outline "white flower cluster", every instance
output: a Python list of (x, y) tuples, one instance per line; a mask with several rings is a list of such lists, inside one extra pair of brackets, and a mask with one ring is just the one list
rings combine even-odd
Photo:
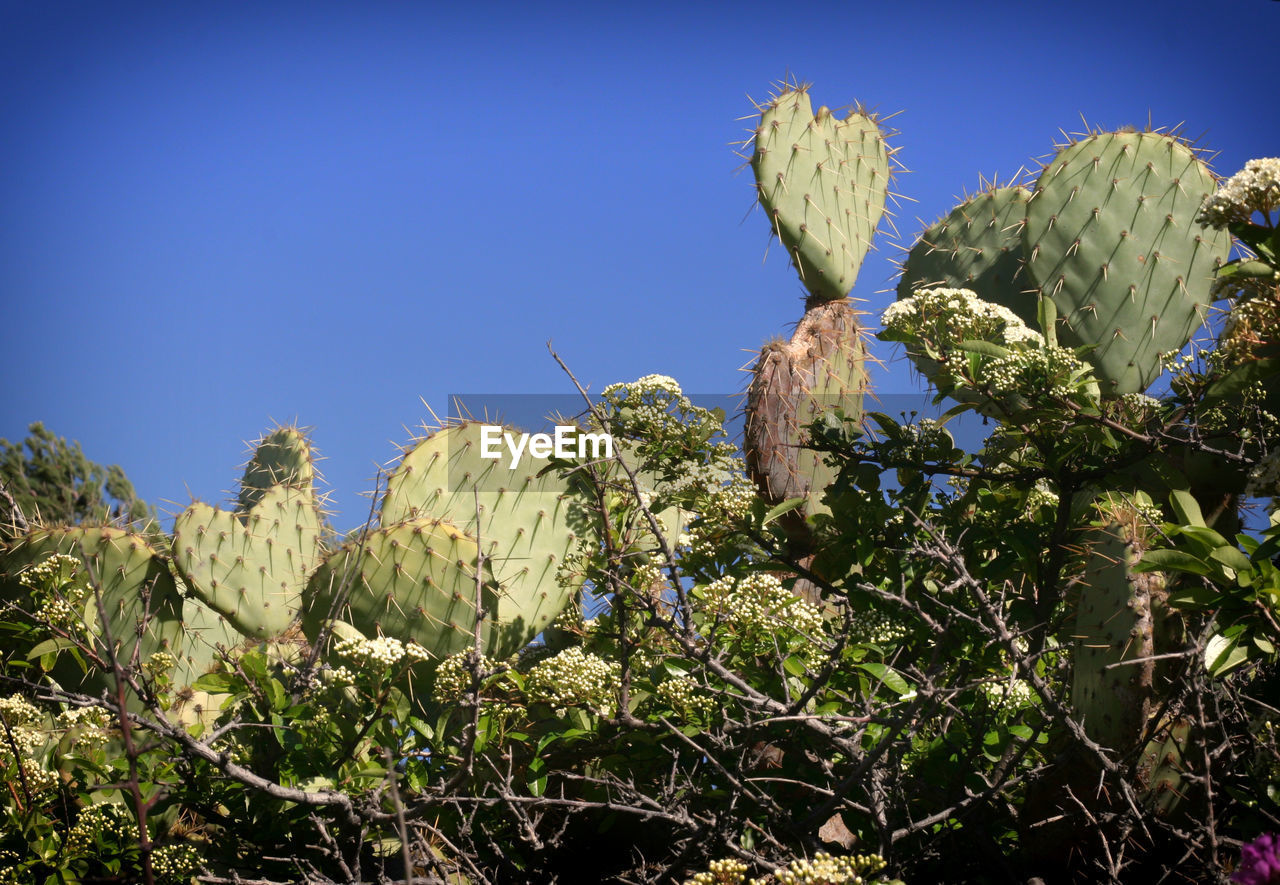
[(751, 480), (742, 474), (735, 474), (730, 482), (713, 491), (704, 502), (699, 517), (681, 537), (681, 546), (687, 546), (694, 555), (713, 558), (723, 550), (723, 539), (719, 537), (725, 526), (737, 523), (748, 515), (757, 497), (757, 491)]
[(60, 784), (60, 778), (56, 772), (43, 767), (38, 761), (26, 759), (21, 762), (22, 779), (33, 794), (39, 794), (54, 790)]
[(609, 662), (576, 646), (567, 649), (533, 667), (526, 678), (525, 690), (530, 700), (544, 702), (558, 709), (556, 715), (563, 715), (564, 708), (573, 705), (589, 706), (611, 714), (617, 688), (621, 675), (621, 666), (616, 662)]
[(51, 587), (58, 590), (73, 579), (78, 572), (81, 564), (79, 560), (67, 554), (55, 553), (24, 570), (19, 577), (19, 583), (32, 589)]
[(186, 842), (159, 846), (152, 854), (151, 861), (157, 882), (166, 885), (184, 885), (200, 870), (202, 863), (200, 854), (195, 845)]
[(740, 861), (733, 859), (722, 859), (712, 861), (709, 865), (708, 871), (696, 874), (693, 878), (686, 881), (683, 885), (741, 885), (744, 881), (748, 866)]
[(1145, 394), (1129, 392), (1120, 395), (1108, 402), (1108, 413), (1116, 420), (1134, 425), (1142, 425), (1158, 412), (1161, 406), (1160, 400)]
[(350, 686), (354, 685), (356, 681), (356, 674), (345, 665), (342, 665), (336, 668), (332, 668), (329, 672), (329, 683), (337, 687)]
[(1008, 713), (1012, 713), (1033, 703), (1036, 697), (1030, 684), (1024, 680), (1016, 678), (996, 683), (983, 683), (981, 689), (995, 709)]
[(660, 565), (650, 559), (635, 565), (627, 582), (635, 592), (647, 598), (659, 598), (668, 587), (667, 577)]
[(1267, 215), (1280, 206), (1280, 158), (1260, 158), (1248, 161), (1242, 170), (1220, 185), (1217, 191), (1207, 198), (1197, 217), (1199, 223), (1216, 228), (1222, 228), (1233, 222), (1248, 223), (1256, 211)]
[(630, 432), (642, 427), (652, 435), (660, 435), (663, 431), (680, 429), (684, 426), (679, 416), (671, 411), (698, 411), (684, 394), (676, 380), (664, 375), (647, 375), (633, 382), (611, 384), (604, 388), (600, 396), (611, 405), (616, 418), (622, 419)]
[(908, 628), (881, 611), (874, 609), (864, 612), (859, 612), (854, 619), (854, 639), (879, 645), (892, 645), (900, 642), (910, 634)]
[(144, 669), (153, 676), (158, 676), (170, 672), (176, 665), (176, 659), (166, 651), (152, 653), (144, 663)]
[(716, 490), (707, 505), (707, 510), (721, 516), (740, 519), (748, 514), (757, 497), (757, 489), (748, 477), (737, 473), (729, 483)]
[(1212, 356), (1216, 365), (1228, 370), (1254, 357), (1260, 347), (1273, 340), (1277, 329), (1280, 325), (1280, 288), (1252, 297), (1241, 297), (1234, 302), (1224, 322), (1217, 349)]
[(1025, 325), (1019, 317), (1006, 307), (981, 300), (973, 290), (949, 288), (920, 289), (909, 298), (900, 300), (889, 306), (881, 317), (886, 329), (899, 335), (926, 340), (938, 350), (948, 350), (964, 340), (983, 340), (1006, 345), (1029, 343), (1035, 346), (1043, 345), (1042, 336)]
[(126, 841), (137, 836), (136, 825), (122, 807), (114, 804), (104, 803), (86, 807), (80, 810), (75, 824), (67, 834), (66, 852), (73, 856), (93, 851), (99, 834), (107, 834), (112, 838), (108, 841)]
[(926, 460), (937, 455), (937, 451), (940, 446), (951, 447), (951, 441), (947, 431), (932, 418), (922, 418), (913, 423), (899, 425), (900, 429), (899, 439), (893, 441), (892, 456), (920, 460)]
[[(472, 674), (467, 662), (472, 651), (462, 651), (445, 658), (436, 671), (432, 697), (442, 704), (455, 703), (463, 697), (471, 685)], [(479, 661), (479, 671), (482, 673), (496, 670), (499, 662), (482, 655)]]
[(1044, 481), (1039, 481), (1029, 491), (1022, 514), (1023, 518), (1033, 518), (1042, 507), (1057, 508), (1060, 502), (1058, 494), (1047, 488)]
[[(3, 698), (0, 698), (0, 716), (8, 726), (13, 742), (22, 756), (28, 758), (32, 756), (37, 748), (42, 747), (46, 742), (46, 735), (43, 730), (43, 716), (40, 710), (18, 694)], [(0, 762), (12, 758), (9, 740), (0, 741)]]
[(56, 717), (55, 724), (57, 728), (69, 730), (82, 729), (76, 738), (76, 744), (90, 747), (100, 747), (106, 743), (112, 723), (111, 715), (106, 709), (99, 707), (82, 707), (68, 710), (61, 713)]
[(0, 849), (0, 885), (22, 885), (17, 877), (18, 871), (16, 865), (21, 859), (17, 852), (5, 849)]
[(886, 863), (880, 855), (857, 855), (834, 857), (820, 851), (815, 853), (812, 860), (805, 859), (794, 861), (785, 869), (776, 873), (776, 881), (781, 885), (846, 885), (861, 885), (865, 880), (862, 875), (873, 875), (883, 869)]
[(33, 591), (33, 595), (38, 606), (34, 613), (37, 620), (57, 627), (70, 628), (80, 623), (80, 609), (88, 594), (88, 589), (83, 582), (80, 572), (82, 563), (74, 557), (58, 553), (50, 556), (23, 571), (19, 577), (19, 582)]
[(1157, 527), (1163, 523), (1164, 518), (1160, 507), (1156, 505), (1143, 493), (1133, 495), (1109, 492), (1095, 502), (1095, 507), (1101, 519), (1108, 521), (1116, 521), (1126, 525), (1132, 524), (1136, 527)]
[(1071, 350), (1060, 347), (1043, 347), (1036, 349), (1018, 350), (996, 359), (985, 366), (982, 378), (998, 394), (1020, 394), (1030, 396), (1044, 393), (1061, 398), (1067, 398), (1074, 394), (1075, 388), (1068, 380), (1084, 369), (1085, 365)]
[[(551, 624), (552, 629), (566, 632), (579, 633), (587, 629), (587, 622), (579, 605), (571, 603), (564, 608)], [(592, 625), (594, 627), (594, 618)]]
[(656, 697), (683, 717), (705, 717), (710, 715), (717, 707), (715, 699), (708, 695), (692, 680), (687, 677), (673, 677), (658, 684), (655, 689)]
[(421, 646), (414, 642), (405, 643), (392, 637), (381, 637), (372, 640), (356, 638), (339, 640), (334, 647), (334, 653), (363, 669), (369, 669), (380, 672), (397, 664), (406, 658), (410, 661), (422, 661), (430, 659), (430, 654)]
[(619, 392), (623, 393), (625, 397), (641, 397), (646, 395), (663, 394), (680, 399), (684, 395), (677, 381), (669, 376), (658, 374), (651, 374), (642, 377), (633, 382), (621, 382), (608, 385), (602, 392), (602, 396), (608, 397)]
[(739, 578), (728, 576), (716, 580), (705, 588), (704, 597), (709, 607), (716, 612), (729, 624), (746, 634), (775, 631), (783, 626), (804, 635), (811, 635), (820, 632), (824, 622), (818, 607), (786, 590), (777, 576), (764, 573), (758, 573)]

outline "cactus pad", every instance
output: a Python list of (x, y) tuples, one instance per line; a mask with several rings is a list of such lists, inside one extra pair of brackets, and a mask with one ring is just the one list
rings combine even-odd
[(786, 248), (814, 304), (844, 298), (852, 288), (884, 209), (890, 173), (889, 154), (884, 134), (873, 117), (856, 110), (840, 121), (824, 106), (814, 115), (806, 87), (786, 87), (763, 108), (751, 158), (760, 201), (768, 214), (772, 228)]
[(1163, 578), (1156, 572), (1135, 573), (1133, 567), (1146, 551), (1136, 512), (1119, 509), (1111, 523), (1093, 531), (1087, 547), (1087, 562), (1081, 584), (1075, 630), (1075, 663), (1071, 696), (1073, 707), (1082, 717), (1086, 733), (1100, 745), (1122, 751), (1128, 751), (1143, 733), (1150, 711), (1153, 680), (1153, 599), (1163, 591)]
[(223, 615), (244, 635), (262, 640), (282, 633), (298, 614), (303, 586), (320, 559), (320, 518), (309, 487), (302, 490), (279, 484), (259, 494), (257, 502), (245, 515), (219, 510), (202, 503), (193, 504), (175, 521), (173, 552), (175, 562), (193, 590), (213, 609)]
[[(90, 588), (98, 591), (108, 619), (107, 624), (119, 662), (126, 666), (135, 660), (144, 664), (151, 654), (164, 651), (176, 654), (182, 639), (182, 599), (166, 563), (141, 535), (109, 527), (70, 527), (37, 530), (16, 541), (0, 555), (0, 572), (14, 580), (20, 571), (58, 552), (78, 558), (85, 568)], [(91, 670), (87, 677), (67, 659), (61, 658), (53, 674), (68, 687), (83, 680), (83, 690), (96, 692), (114, 685), (114, 677), (103, 671)], [(99, 653), (105, 653), (104, 636), (94, 596), (89, 595), (78, 610)]]
[(897, 290), (898, 299), (908, 298), (918, 289), (939, 287), (969, 289), (983, 300), (1010, 308), (1030, 329), (1037, 326), (1037, 297), (1023, 270), (1021, 235), (1031, 191), (1020, 186), (990, 188), (968, 199), (926, 230), (909, 252)]
[[(475, 608), (477, 544), (449, 523), (428, 518), (413, 518), (372, 532), (360, 542), (348, 543), (329, 556), (313, 575), (307, 587), (308, 604), (303, 622), (308, 637), (314, 641), (323, 622), (332, 615), (370, 637), (384, 635), (421, 644), (437, 661), (473, 646), (477, 613)], [(488, 615), (481, 625), (485, 654), (492, 654), (499, 649), (499, 631), (494, 629), (492, 617), (497, 606), (497, 587), (487, 572), (481, 582), (481, 598)], [(332, 612), (335, 595), (347, 588), (344, 605)], [(503, 654), (516, 650), (504, 647)]]
[(279, 427), (256, 442), (254, 454), (246, 465), (240, 487), (238, 508), (241, 513), (248, 513), (268, 490), (278, 485), (285, 485), (299, 489), (312, 487), (315, 475), (311, 446), (302, 430), (292, 427)]
[(1028, 209), (1023, 241), (1030, 277), (1055, 303), (1060, 320), (1059, 337), (1064, 346), (1091, 346), (1088, 358), (1096, 368), (1103, 393), (1143, 392), (1160, 373), (1159, 354), (1180, 350), (1203, 321), (1215, 267), (1226, 258), (1231, 243), (1228, 233), (1201, 227), (1194, 219), (1205, 197), (1215, 190), (1214, 177), (1192, 149), (1175, 137), (1155, 132), (1097, 133), (1062, 150), (1041, 173)]
[(541, 473), (547, 462), (532, 458), (526, 449), (514, 469), (509, 469), (509, 453), (499, 445), (499, 459), (481, 458), (483, 424), (469, 422), (448, 426), (427, 437), (407, 452), (389, 479), (381, 513), (382, 526), (424, 516), (446, 520), (478, 542), (501, 589), (496, 618), (506, 636), (526, 636), (522, 645), (536, 637), (563, 609), (577, 586), (557, 579), (563, 563), (574, 549), (585, 518), (573, 493), (571, 482), (553, 470)]

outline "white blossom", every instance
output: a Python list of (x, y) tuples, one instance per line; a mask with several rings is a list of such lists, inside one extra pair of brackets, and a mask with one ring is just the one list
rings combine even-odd
[(1220, 185), (1217, 191), (1206, 199), (1197, 217), (1199, 223), (1216, 228), (1222, 228), (1231, 223), (1248, 223), (1255, 213), (1268, 214), (1280, 206), (1280, 158), (1250, 159), (1242, 170)]

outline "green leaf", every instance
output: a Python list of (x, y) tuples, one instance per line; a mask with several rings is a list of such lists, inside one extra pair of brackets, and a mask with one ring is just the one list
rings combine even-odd
[(1176, 607), (1187, 608), (1203, 608), (1212, 606), (1218, 603), (1222, 596), (1220, 592), (1201, 585), (1184, 586), (1168, 595), (1170, 604)]
[(1207, 396), (1216, 398), (1228, 396), (1239, 392), (1259, 381), (1267, 382), (1280, 372), (1280, 358), (1273, 357), (1248, 362), (1231, 372), (1226, 377), (1211, 385), (1207, 391)]
[(1213, 574), (1215, 570), (1202, 560), (1182, 551), (1167, 549), (1151, 550), (1145, 554), (1142, 560), (1133, 567), (1134, 572), (1146, 572), (1160, 570), (1179, 571), (1204, 576)]
[(1202, 545), (1208, 550), (1231, 545), (1229, 540), (1219, 533), (1207, 527), (1191, 526), (1184, 526), (1179, 529), (1178, 533)]
[(1221, 676), (1245, 661), (1248, 655), (1246, 650), (1238, 645), (1234, 638), (1230, 638), (1221, 634), (1217, 634), (1209, 640), (1205, 650), (1205, 666), (1212, 676)]
[(1043, 293), (1038, 297), (1037, 316), (1038, 323), (1046, 345), (1051, 348), (1057, 346), (1056, 324), (1057, 318), (1056, 303), (1047, 295)]
[(796, 655), (790, 655), (783, 660), (783, 666), (785, 671), (789, 674), (796, 677), (802, 677), (806, 675), (807, 669), (803, 661)]
[(1170, 494), (1170, 503), (1182, 524), (1200, 527), (1207, 527), (1198, 502), (1190, 492), (1178, 489), (1174, 489)]
[(880, 663), (861, 663), (856, 666), (882, 682), (889, 688), (900, 696), (910, 694), (911, 688), (907, 681), (895, 670), (887, 665)]
[(1023, 741), (1030, 740), (1033, 736), (1034, 732), (1031, 727), (1024, 725), (1012, 725), (1007, 728), (1011, 734)]
[(973, 354), (979, 354), (996, 358), (1002, 358), (1008, 356), (1011, 352), (1008, 348), (983, 340), (966, 340), (959, 343), (958, 348), (963, 351)]
[(762, 524), (767, 525), (771, 523), (783, 515), (799, 508), (805, 504), (806, 499), (801, 497), (786, 500), (771, 508), (765, 515)]
[[(27, 656), (27, 660), (42, 658), (46, 655), (52, 656), (64, 650), (77, 648), (76, 642), (70, 639), (55, 637), (40, 643), (31, 650)], [(49, 669), (42, 660), (42, 665), (45, 669)]]
[(222, 673), (213, 673), (200, 676), (192, 685), (192, 689), (213, 693), (230, 693), (236, 691), (242, 687), (242, 680), (237, 675)]
[(1222, 546), (1212, 552), (1211, 558), (1234, 570), (1241, 571), (1247, 571), (1251, 569), (1253, 564), (1245, 554), (1234, 546)]

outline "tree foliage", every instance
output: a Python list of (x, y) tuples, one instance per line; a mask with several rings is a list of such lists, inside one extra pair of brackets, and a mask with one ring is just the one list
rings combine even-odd
[(152, 514), (147, 504), (138, 497), (122, 468), (117, 465), (103, 466), (90, 461), (84, 454), (79, 443), (55, 435), (40, 422), (29, 425), (27, 436), (21, 443), (0, 439), (0, 477), (11, 523), (80, 524), (84, 523), (144, 525)]

